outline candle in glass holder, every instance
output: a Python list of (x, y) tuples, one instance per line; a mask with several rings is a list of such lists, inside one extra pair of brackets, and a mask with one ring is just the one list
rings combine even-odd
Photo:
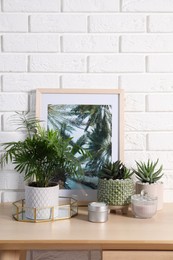
[(156, 214), (157, 208), (157, 198), (155, 197), (152, 198), (145, 194), (146, 195), (140, 194), (136, 194), (131, 197), (132, 211), (135, 217), (142, 218), (150, 218)]

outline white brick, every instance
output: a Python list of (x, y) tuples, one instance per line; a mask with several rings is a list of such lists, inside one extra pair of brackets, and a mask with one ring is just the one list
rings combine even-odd
[(145, 32), (145, 18), (143, 15), (139, 15), (133, 14), (134, 15), (118, 14), (112, 14), (108, 15), (91, 15), (90, 18), (89, 23), (90, 27), (90, 32), (107, 32), (105, 33), (112, 32)]
[(90, 0), (63, 0), (63, 11), (72, 12), (110, 12), (119, 11), (119, 1), (111, 0)]
[(172, 193), (173, 195), (173, 189), (164, 189), (164, 195), (163, 193), (164, 197), (164, 201), (165, 203), (169, 203), (173, 202)]
[(17, 34), (13, 35), (4, 35), (3, 38), (3, 51), (8, 52), (56, 52), (60, 50), (60, 37), (56, 35), (48, 34), (41, 35), (39, 34)]
[(143, 72), (145, 69), (145, 61), (143, 56), (135, 55), (124, 55), (119, 54), (115, 55), (94, 55), (90, 56), (89, 63), (89, 71), (92, 72)]
[(125, 94), (125, 111), (145, 111), (145, 95), (141, 94)]
[(26, 15), (22, 14), (0, 14), (0, 31), (3, 32), (27, 32), (28, 30), (28, 17)]
[(136, 74), (134, 75), (122, 75), (120, 78), (120, 87), (124, 89), (127, 92), (169, 92), (173, 91), (173, 75), (169, 74), (158, 74), (154, 75), (150, 74)]
[(165, 111), (169, 112), (169, 111), (173, 112), (173, 94), (160, 94), (154, 95), (155, 94), (151, 95), (148, 95), (147, 99), (148, 103), (148, 111)]
[(64, 32), (87, 32), (87, 17), (84, 15), (79, 15), (73, 14), (75, 15), (67, 14), (45, 14), (43, 15), (31, 15), (31, 32)]
[(121, 51), (124, 52), (168, 52), (173, 52), (173, 35), (153, 35), (150, 34), (146, 35), (130, 35), (122, 36), (122, 44)]
[(150, 133), (148, 136), (148, 150), (167, 151), (173, 151), (173, 134), (171, 133)]
[(6, 0), (4, 1), (3, 2), (3, 10), (9, 12), (50, 12), (48, 11), (55, 12), (60, 11), (60, 0), (48, 0), (50, 1), (44, 0)]
[(125, 142), (124, 146), (126, 151), (128, 150), (141, 151), (146, 149), (146, 134), (140, 133), (125, 133), (125, 138), (124, 136)]
[(14, 172), (10, 172), (2, 171), (0, 174), (0, 189), (19, 189), (24, 188), (23, 181), (23, 176), (21, 174)]
[(4, 75), (2, 80), (3, 82), (3, 91), (10, 92), (15, 92), (17, 91), (24, 92), (22, 91), (26, 92), (37, 89), (38, 88), (58, 88), (60, 87), (59, 80), (60, 80), (59, 77), (61, 77), (57, 74), (52, 74), (48, 75), (42, 74), (34, 74), (30, 73), (28, 74), (12, 74)]
[(9, 163), (4, 165), (3, 166), (3, 171), (14, 173), (13, 172), (17, 173), (16, 172), (14, 169), (14, 164), (13, 166), (12, 162), (9, 161)]
[(2, 192), (2, 202), (14, 202), (24, 198), (24, 192), (12, 191), (4, 191), (6, 192)]
[[(13, 142), (18, 141), (24, 138), (24, 134), (22, 134), (22, 133), (18, 131), (12, 132), (7, 132), (4, 131), (0, 132), (0, 143)], [(12, 126), (16, 129), (18, 128), (18, 126), (13, 124), (15, 123), (14, 122), (10, 122)], [(10, 129), (9, 126), (5, 125), (8, 127), (8, 131), (9, 129), (10, 131), (13, 129)]]
[(4, 93), (0, 93), (0, 97), (1, 111), (27, 111), (28, 109), (28, 95), (23, 93), (24, 94), (16, 93), (18, 94), (12, 93), (8, 94)]
[(135, 161), (140, 161), (147, 162), (148, 159), (155, 161), (159, 158), (159, 165), (163, 165), (163, 169), (172, 170), (173, 166), (173, 159), (172, 161), (173, 156), (173, 152), (171, 151), (126, 151), (125, 154), (125, 159), (124, 161), (128, 168), (129, 167), (136, 167), (136, 165)]
[(149, 16), (149, 31), (152, 32), (173, 32), (173, 15), (171, 14), (168, 14), (164, 15), (153, 15)]
[(119, 46), (119, 44), (118, 37), (114, 35), (86, 35), (82, 34), (84, 35), (67, 35), (63, 36), (63, 51), (66, 52), (118, 52)]
[(163, 174), (162, 180), (164, 184), (164, 188), (167, 189), (171, 189), (173, 186), (173, 176), (172, 171), (166, 171), (168, 170), (164, 171), (164, 176)]
[(61, 55), (55, 55), (51, 54), (53, 55), (35, 55), (31, 56), (30, 63), (30, 67), (31, 71), (40, 72), (86, 72), (86, 59), (84, 56), (80, 55), (65, 55), (67, 54)]
[[(26, 136), (26, 134), (24, 130), (18, 129), (19, 125), (19, 116), (15, 113), (17, 112), (11, 111), (13, 112), (5, 112), (2, 117), (3, 126), (3, 130), (2, 135), (4, 132), (4, 138), (9, 138), (7, 139), (11, 140), (14, 133), (15, 132), (14, 138), (16, 139), (14, 140), (19, 140), (19, 139), (23, 140)], [(31, 114), (34, 116), (35, 114), (36, 113)], [(12, 131), (12, 135), (11, 133)]]
[(134, 0), (122, 0), (122, 10), (128, 12), (134, 11), (135, 12), (171, 12), (173, 11), (173, 2), (170, 0)]
[(86, 75), (80, 74), (75, 75), (69, 74), (67, 74), (62, 76), (62, 88), (87, 88), (85, 89), (94, 88), (106, 88), (118, 88), (118, 76), (114, 74), (105, 74), (101, 75), (95, 74), (84, 74)]
[(173, 72), (173, 55), (168, 54), (170, 55), (154, 55), (148, 56), (148, 72)]
[(164, 113), (155, 112), (157, 113), (152, 112), (148, 113), (136, 112), (131, 113), (129, 112), (127, 113), (126, 111), (125, 118), (125, 130), (128, 131), (168, 131), (173, 129), (173, 122), (172, 117), (173, 119), (173, 113), (169, 113), (163, 112)]
[(26, 72), (27, 70), (27, 60), (26, 56), (12, 54), (12, 55), (5, 54), (1, 54), (0, 57), (0, 71), (5, 72)]

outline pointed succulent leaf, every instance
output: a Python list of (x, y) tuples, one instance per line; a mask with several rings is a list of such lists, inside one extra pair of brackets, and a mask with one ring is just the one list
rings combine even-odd
[(103, 166), (101, 171), (99, 175), (100, 178), (111, 179), (115, 180), (116, 179), (126, 179), (131, 177), (133, 173), (134, 172), (132, 172), (126, 168), (126, 167), (121, 161), (117, 161), (115, 162), (111, 162), (107, 163)]
[(163, 168), (162, 164), (158, 170), (156, 170), (157, 165), (159, 160), (157, 158), (156, 162), (153, 162), (148, 159), (147, 163), (143, 162), (137, 162), (136, 160), (137, 170), (133, 169), (133, 171), (137, 178), (138, 179), (143, 182), (154, 183), (160, 179), (163, 175), (164, 174), (161, 174)]

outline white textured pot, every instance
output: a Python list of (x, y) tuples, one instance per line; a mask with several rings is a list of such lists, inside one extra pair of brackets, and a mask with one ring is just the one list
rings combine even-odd
[(163, 190), (164, 186), (162, 182), (153, 183), (151, 184), (147, 183), (143, 183), (139, 181), (137, 181), (136, 184), (136, 193), (139, 194), (140, 194), (143, 189), (145, 193), (146, 192), (149, 196), (153, 197), (157, 197), (158, 199), (157, 210), (159, 210), (163, 208)]
[[(58, 214), (58, 207), (59, 197), (59, 185), (55, 185), (57, 186), (45, 187), (39, 187), (25, 186), (25, 206), (26, 208), (25, 213), (27, 218), (32, 219), (40, 220), (41, 219), (46, 219), (55, 218)], [(52, 211), (51, 207), (57, 207)]]

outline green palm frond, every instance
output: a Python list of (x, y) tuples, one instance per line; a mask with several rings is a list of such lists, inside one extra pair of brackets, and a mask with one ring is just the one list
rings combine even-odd
[(71, 137), (66, 138), (61, 135), (60, 131), (56, 130), (47, 130), (40, 125), (37, 119), (31, 118), (27, 118), (24, 113), (21, 117), (24, 126), (27, 130), (28, 135), (24, 141), (11, 142), (2, 144), (3, 150), (4, 148), (4, 153), (1, 159), (1, 164), (9, 163), (7, 162), (11, 161), (14, 165), (16, 170), (20, 173), (24, 173), (25, 180), (29, 180), (30, 178), (34, 178), (38, 182), (41, 187), (46, 187), (49, 183), (54, 177), (57, 172), (57, 169), (63, 169), (64, 172), (68, 172), (69, 175), (74, 175), (83, 174), (83, 170), (79, 158), (74, 154), (78, 153), (82, 156), (88, 156), (88, 153), (83, 150), (79, 145), (71, 145)]

